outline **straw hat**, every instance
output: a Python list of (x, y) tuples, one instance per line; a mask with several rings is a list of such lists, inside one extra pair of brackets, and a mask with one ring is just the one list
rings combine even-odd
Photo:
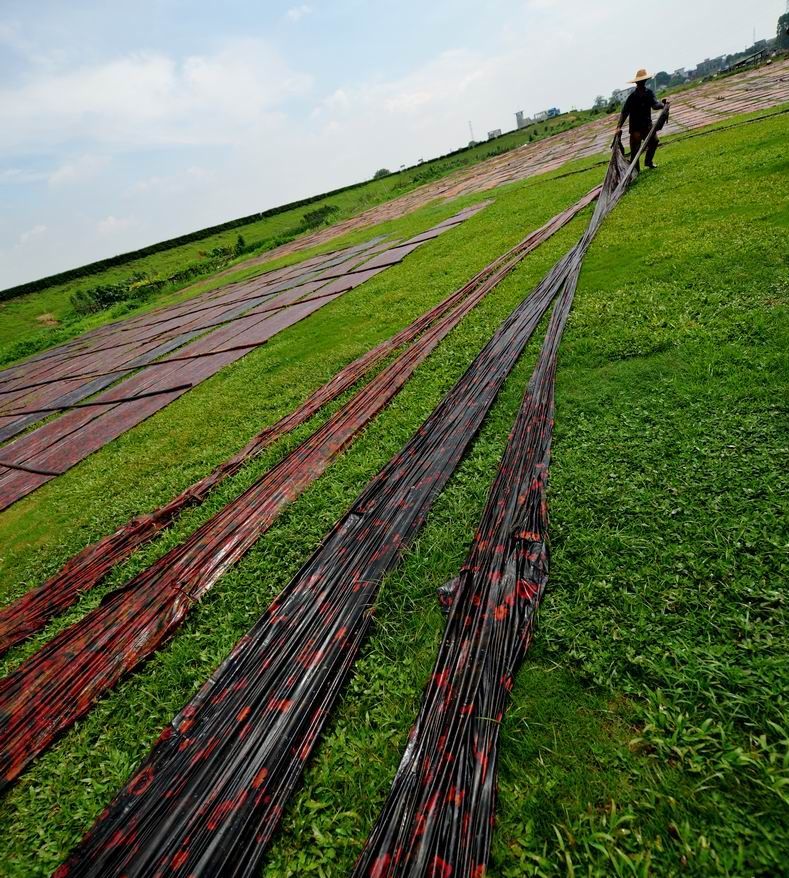
[(636, 74), (634, 78), (628, 82), (635, 83), (648, 80), (652, 78), (652, 74), (645, 69), (646, 68), (641, 68)]

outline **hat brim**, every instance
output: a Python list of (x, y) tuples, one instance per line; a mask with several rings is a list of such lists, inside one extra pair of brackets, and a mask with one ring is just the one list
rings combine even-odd
[(636, 84), (639, 82), (644, 82), (649, 80), (653, 78), (653, 74), (649, 73), (642, 77), (628, 81), (631, 84)]

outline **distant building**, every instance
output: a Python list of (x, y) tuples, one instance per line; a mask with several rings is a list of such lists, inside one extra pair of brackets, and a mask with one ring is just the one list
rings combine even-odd
[(558, 117), (561, 113), (560, 108), (554, 107), (547, 110), (539, 112), (534, 115), (534, 122), (541, 122), (551, 118)]
[(516, 119), (516, 125), (519, 130), (524, 128), (533, 123), (533, 119), (529, 117), (525, 117), (523, 111), (518, 111), (515, 113)]
[(491, 140), (501, 136), (503, 130), (499, 129), (495, 129), (488, 132), (487, 137), (488, 140)]
[(624, 102), (633, 90), (632, 88), (627, 88), (623, 89), (617, 89), (612, 92), (611, 98), (611, 102), (616, 103), (624, 103)]
[(713, 59), (708, 58), (701, 62), (691, 74), (691, 78), (702, 78), (718, 72), (725, 66), (725, 57), (721, 56)]

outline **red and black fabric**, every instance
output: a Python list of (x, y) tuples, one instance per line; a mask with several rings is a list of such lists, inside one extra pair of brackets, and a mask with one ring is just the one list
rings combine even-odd
[(97, 585), (110, 570), (169, 525), (186, 509), (200, 504), (220, 484), (232, 476), (276, 441), (308, 420), (322, 407), (337, 398), (369, 374), (386, 358), (424, 333), (429, 327), (472, 294), (483, 295), (497, 282), (531, 251), (568, 222), (597, 197), (599, 186), (578, 202), (559, 214), (477, 274), (463, 286), (393, 336), (350, 363), (314, 393), (299, 407), (259, 433), (240, 451), (213, 471), (187, 488), (172, 500), (150, 513), (134, 518), (109, 535), (83, 549), (67, 562), (61, 570), (41, 585), (0, 610), (0, 655), (16, 644), (40, 631), (50, 619), (68, 609), (82, 595)]
[(468, 556), (458, 577), (440, 590), (441, 605), (448, 608), (448, 620), (439, 653), (390, 793), (353, 873), (353, 878), (460, 878), (482, 878), (486, 871), (494, 822), (499, 734), (516, 674), (533, 637), (536, 612), (547, 584), (549, 569), (547, 487), (554, 414), (554, 382), (558, 348), (574, 296), (583, 255), (607, 212), (615, 205), (633, 174), (615, 141), (605, 185), (594, 216), (559, 287), (559, 293), (540, 352)]

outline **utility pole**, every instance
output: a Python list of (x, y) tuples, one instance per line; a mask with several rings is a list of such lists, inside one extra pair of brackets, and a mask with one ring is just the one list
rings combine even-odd
[[(472, 123), (469, 119), (468, 125), (469, 125), (470, 136), (472, 143), (474, 140), (474, 135), (473, 130)], [(789, 0), (786, 1), (789, 3)]]

